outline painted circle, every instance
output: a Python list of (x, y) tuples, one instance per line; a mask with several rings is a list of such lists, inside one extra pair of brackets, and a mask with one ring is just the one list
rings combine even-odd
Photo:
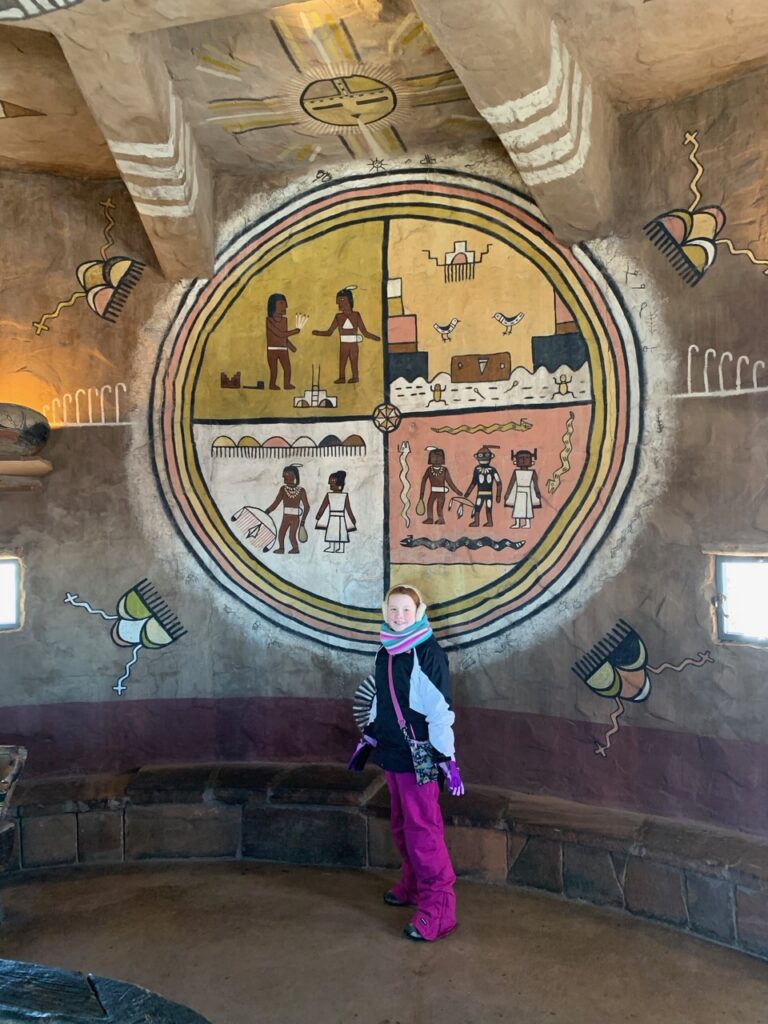
[(351, 127), (378, 122), (393, 112), (397, 102), (393, 89), (386, 83), (366, 75), (356, 74), (312, 81), (303, 91), (300, 98), (301, 107), (312, 118), (325, 124), (340, 127)]
[[(632, 481), (639, 428), (640, 390), (636, 339), (611, 281), (584, 247), (572, 249), (559, 245), (530, 201), (498, 183), (457, 172), (423, 170), (343, 179), (292, 200), (251, 226), (221, 253), (213, 279), (191, 286), (161, 346), (154, 394), (155, 456), (159, 479), (177, 526), (211, 575), (249, 606), (280, 626), (338, 648), (363, 652), (378, 644), (379, 604), (350, 606), (281, 575), (275, 562), (264, 563), (235, 537), (208, 490), (196, 445), (195, 397), (199, 372), (209, 337), (225, 320), (234, 300), (280, 255), (310, 244), (319, 234), (368, 221), (403, 219), (449, 221), (460, 236), (462, 227), (489, 236), (493, 245), (507, 246), (532, 263), (567, 304), (585, 343), (593, 394), (581, 469), (546, 532), (524, 557), (469, 592), (453, 593), (430, 609), (436, 635), (457, 648), (488, 639), (535, 614), (562, 594), (576, 579), (603, 539)], [(399, 439), (409, 417), (404, 411), (402, 423), (392, 434), (381, 434), (391, 482), (395, 477)], [(505, 540), (498, 550), (522, 547), (518, 541)], [(228, 441), (232, 427), (218, 426)], [(390, 564), (384, 564), (383, 580), (387, 580)], [(386, 387), (381, 405), (390, 404)], [(221, 441), (219, 451), (233, 451)], [(479, 446), (489, 440), (471, 438)]]
[(402, 417), (399, 409), (394, 405), (387, 403), (383, 403), (376, 407), (373, 414), (373, 421), (376, 427), (383, 433), (389, 433), (397, 429), (401, 423)]

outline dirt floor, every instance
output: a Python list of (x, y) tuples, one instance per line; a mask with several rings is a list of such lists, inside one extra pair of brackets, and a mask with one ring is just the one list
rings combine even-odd
[(384, 905), (382, 895), (395, 878), (388, 873), (230, 863), (150, 865), (120, 870), (79, 869), (27, 878), (0, 892), (7, 919), (0, 928), (0, 956), (93, 973), (129, 981), (187, 1005), (216, 1024), (487, 1024), (508, 1020), (520, 1024), (711, 1024), (764, 1024), (768, 1019), (768, 963), (633, 919), (529, 892), (463, 883), (458, 886), (460, 926), (454, 934), (435, 944), (415, 944), (401, 935), (410, 912)]

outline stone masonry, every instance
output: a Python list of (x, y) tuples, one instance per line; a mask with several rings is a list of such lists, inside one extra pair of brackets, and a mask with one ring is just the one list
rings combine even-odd
[[(130, 863), (143, 860), (206, 859), (248, 859), (310, 865), (397, 867), (399, 860), (388, 829), (389, 799), (382, 772), (372, 767), (354, 775), (335, 765), (261, 764), (150, 766), (120, 775), (41, 778), (20, 783), (9, 818), (16, 831), (6, 830), (1, 837), (0, 885), (9, 886), (25, 871), (77, 865)], [(640, 916), (768, 959), (768, 839), (694, 823), (648, 816), (490, 788), (470, 788), (463, 798), (441, 797), (447, 840), (458, 876), (486, 883), (523, 886)]]

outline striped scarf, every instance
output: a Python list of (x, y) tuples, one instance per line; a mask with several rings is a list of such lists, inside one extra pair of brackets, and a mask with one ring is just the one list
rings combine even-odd
[(393, 631), (386, 623), (382, 624), (380, 631), (380, 639), (383, 646), (391, 656), (408, 651), (427, 640), (433, 635), (426, 613), (413, 624), (397, 632)]

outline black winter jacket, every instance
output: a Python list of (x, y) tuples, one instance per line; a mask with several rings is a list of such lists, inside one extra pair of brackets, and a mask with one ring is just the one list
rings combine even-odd
[[(435, 752), (435, 761), (454, 759), (453, 714), (451, 703), (448, 659), (433, 636), (410, 651), (393, 656), (392, 670), (395, 693), (410, 735), (417, 740), (429, 740)], [(378, 742), (372, 759), (386, 770), (396, 772), (413, 772), (410, 750), (399, 727), (390, 692), (388, 674), (389, 653), (382, 647), (377, 654), (375, 666), (376, 696), (372, 704), (370, 720), (365, 732)]]

